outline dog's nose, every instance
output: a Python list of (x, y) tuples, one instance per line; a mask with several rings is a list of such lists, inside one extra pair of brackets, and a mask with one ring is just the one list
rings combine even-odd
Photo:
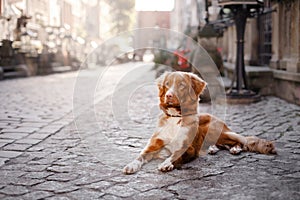
[(166, 96), (168, 98), (172, 98), (173, 96), (173, 94), (171, 93), (167, 93)]

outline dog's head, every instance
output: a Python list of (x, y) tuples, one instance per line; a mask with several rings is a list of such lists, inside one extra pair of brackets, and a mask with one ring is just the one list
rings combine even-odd
[(184, 72), (166, 72), (158, 78), (157, 81), (158, 88), (159, 90), (160, 106), (163, 111), (170, 115), (174, 115), (170, 113), (172, 108), (177, 111), (177, 115), (194, 113), (197, 112), (197, 108), (199, 96), (208, 84), (196, 75), (192, 73)]

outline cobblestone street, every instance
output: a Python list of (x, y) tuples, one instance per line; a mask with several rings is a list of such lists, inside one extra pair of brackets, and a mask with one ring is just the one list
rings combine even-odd
[[(124, 175), (121, 169), (143, 149), (156, 124), (156, 117), (159, 112), (157, 106), (157, 91), (153, 85), (155, 72), (145, 65), (144, 70), (127, 73), (132, 78), (118, 83), (116, 91), (114, 87), (116, 73), (123, 77), (122, 70), (126, 73), (125, 66), (121, 65), (113, 68), (105, 90), (94, 91), (96, 100), (94, 106), (84, 106), (73, 118), (73, 94), (82, 90), (74, 91), (77, 72), (22, 79), (8, 80), (0, 82), (0, 182), (0, 199), (162, 199), (300, 199), (300, 107), (275, 97), (265, 97), (258, 103), (247, 105), (227, 105), (226, 123), (234, 130), (244, 135), (255, 135), (265, 139), (274, 140), (278, 155), (264, 155), (252, 153), (243, 153), (234, 156), (223, 150), (216, 155), (205, 155), (186, 165), (180, 170), (164, 173), (157, 171), (158, 161), (151, 162), (135, 175)], [(213, 107), (209, 104), (200, 104), (201, 111), (211, 111)], [(83, 75), (89, 80), (96, 70), (90, 70)], [(82, 97), (86, 94), (82, 91)]]

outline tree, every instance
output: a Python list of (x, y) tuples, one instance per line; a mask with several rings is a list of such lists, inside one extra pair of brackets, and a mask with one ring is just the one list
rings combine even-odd
[(132, 24), (132, 18), (134, 14), (134, 10), (135, 1), (133, 0), (106, 0), (109, 5), (110, 5), (111, 9), (111, 33), (116, 34), (125, 31), (129, 30)]

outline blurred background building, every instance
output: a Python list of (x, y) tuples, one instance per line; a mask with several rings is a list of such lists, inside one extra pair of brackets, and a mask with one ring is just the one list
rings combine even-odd
[[(142, 10), (137, 12), (137, 28), (150, 27), (164, 28), (166, 26), (173, 30), (186, 34), (198, 41), (209, 53), (214, 60), (216, 64), (227, 78), (234, 79), (235, 64), (237, 55), (236, 44), (236, 30), (240, 28), (235, 26), (232, 13), (220, 5), (221, 2), (244, 4), (263, 3), (259, 9), (251, 14), (254, 16), (248, 18), (246, 22), (245, 38), (244, 43), (244, 55), (246, 75), (247, 81), (250, 89), (263, 95), (275, 95), (295, 103), (300, 104), (300, 1), (296, 0), (266, 0), (262, 1), (250, 0), (188, 0), (184, 1), (178, 0), (173, 0), (171, 9), (163, 11), (159, 10), (146, 11)], [(172, 51), (181, 48), (188, 49), (188, 45), (177, 40), (170, 35), (165, 36), (163, 35), (153, 41), (144, 40), (143, 42), (155, 43), (158, 41), (165, 42), (166, 48)], [(166, 58), (158, 61), (164, 63), (172, 63)], [(219, 52), (223, 60), (220, 64)], [(191, 55), (186, 54), (187, 58)]]
[[(132, 52), (135, 47), (163, 47), (172, 53), (176, 51), (189, 52), (182, 56), (190, 57), (193, 51), (185, 41), (181, 41), (168, 33), (159, 30), (170, 29), (188, 35), (203, 46), (213, 58), (222, 74), (232, 79), (236, 60), (236, 29), (239, 29), (234, 24), (232, 13), (222, 7), (220, 3), (225, 2), (237, 2), (241, 3), (252, 2), (263, 2), (263, 7), (260, 8), (258, 13), (247, 19), (244, 46), (244, 55), (247, 78), (251, 89), (262, 94), (274, 94), (290, 101), (300, 104), (300, 0), (267, 0), (261, 1), (249, 0), (161, 0), (25, 0), (0, 0), (0, 78), (41, 74), (63, 71), (76, 70), (90, 52), (95, 51), (88, 59), (89, 67), (104, 65), (107, 53), (119, 49)], [(126, 38), (116, 40), (112, 47), (102, 45), (104, 41), (122, 32), (134, 29), (150, 28), (158, 31), (142, 35), (138, 32), (129, 32)], [(141, 61), (146, 50), (140, 50), (139, 57)]]
[[(2, 72), (0, 77), (5, 78), (19, 76), (24, 76), (40, 74), (46, 74), (54, 72), (73, 70), (77, 69), (90, 52), (94, 51), (103, 41), (115, 35), (116, 33), (130, 29), (132, 16), (126, 13), (133, 9), (134, 1), (118, 1), (118, 4), (111, 0), (26, 0), (0, 0), (0, 38), (1, 56), (0, 63)], [(100, 61), (97, 54), (93, 54), (88, 60), (95, 65)], [(99, 58), (102, 52), (99, 51)], [(127, 5), (131, 2), (131, 5)]]
[[(300, 0), (263, 0), (264, 6), (260, 14), (252, 18), (248, 18), (246, 23), (245, 38), (245, 51), (244, 55), (247, 77), (249, 85), (252, 89), (266, 95), (275, 95), (295, 103), (300, 104)], [(222, 55), (225, 62), (224, 66), (229, 77), (232, 77), (236, 55), (236, 29), (239, 28), (233, 25), (226, 26), (223, 30), (222, 44), (219, 45), (222, 49)], [(227, 24), (231, 24), (228, 20)]]

